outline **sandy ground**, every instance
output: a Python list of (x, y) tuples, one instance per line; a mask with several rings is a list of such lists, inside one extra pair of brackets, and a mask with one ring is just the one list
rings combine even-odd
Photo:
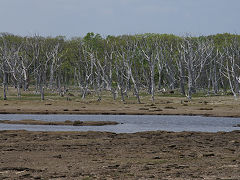
[(158, 132), (146, 132), (131, 134), (119, 134), (103, 132), (39, 132), (17, 131), (0, 131), (0, 179), (102, 179), (216, 179), (220, 180), (227, 179), (240, 179), (240, 131), (212, 133), (182, 132), (177, 133), (157, 131)]

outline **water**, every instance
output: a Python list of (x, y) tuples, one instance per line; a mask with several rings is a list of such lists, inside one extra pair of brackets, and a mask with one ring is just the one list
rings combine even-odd
[(0, 114), (0, 120), (17, 120), (30, 119), (46, 121), (62, 121), (69, 120), (73, 121), (77, 120), (84, 121), (115, 121), (121, 123), (117, 125), (97, 126), (57, 126), (35, 125), (30, 125), (0, 124), (0, 130), (18, 130), (22, 129), (32, 131), (105, 131), (119, 133), (130, 133), (146, 131), (154, 131), (159, 130), (179, 132), (184, 131), (216, 132), (220, 131), (224, 131), (226, 132), (236, 130), (240, 130), (240, 127), (232, 127), (235, 125), (240, 124), (240, 118), (229, 118), (213, 117), (191, 116), (177, 116), (155, 115), (45, 115), (11, 114)]

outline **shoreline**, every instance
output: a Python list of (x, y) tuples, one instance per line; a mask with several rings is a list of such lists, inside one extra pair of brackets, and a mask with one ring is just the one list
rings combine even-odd
[(69, 112), (61, 111), (23, 111), (14, 111), (8, 112), (4, 111), (0, 111), (0, 115), (3, 114), (31, 114), (42, 115), (65, 115), (157, 115), (162, 116), (160, 115), (169, 116), (193, 116), (212, 117), (218, 117), (240, 118), (240, 114), (238, 115), (228, 115), (220, 114), (222, 115), (217, 114), (203, 113), (165, 113), (161, 113), (143, 112), (110, 112), (112, 111), (107, 112), (95, 111), (94, 112), (90, 111), (81, 111), (83, 112), (76, 111), (78, 112), (73, 111)]
[(29, 119), (25, 119), (23, 120), (0, 120), (0, 124), (15, 124), (32, 125), (41, 125), (61, 126), (59, 125), (64, 126), (101, 126), (112, 125), (116, 125), (120, 123), (113, 121), (78, 121), (80, 120), (74, 121), (67, 120), (65, 121), (47, 121), (37, 120)]

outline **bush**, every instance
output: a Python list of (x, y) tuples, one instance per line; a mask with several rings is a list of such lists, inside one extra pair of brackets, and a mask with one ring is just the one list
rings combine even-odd
[(80, 126), (84, 123), (81, 121), (74, 121), (73, 124), (73, 126)]

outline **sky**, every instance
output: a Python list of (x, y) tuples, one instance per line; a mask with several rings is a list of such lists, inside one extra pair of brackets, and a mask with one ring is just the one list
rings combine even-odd
[(99, 33), (104, 36), (111, 35), (136, 34), (149, 33), (163, 33), (179, 35), (190, 34), (195, 36), (202, 35), (207, 35), (221, 33), (229, 33), (240, 34), (240, 0), (0, 0), (0, 32), (6, 32), (24, 36), (30, 36), (36, 34), (44, 36), (50, 36), (83, 37), (89, 32)]

